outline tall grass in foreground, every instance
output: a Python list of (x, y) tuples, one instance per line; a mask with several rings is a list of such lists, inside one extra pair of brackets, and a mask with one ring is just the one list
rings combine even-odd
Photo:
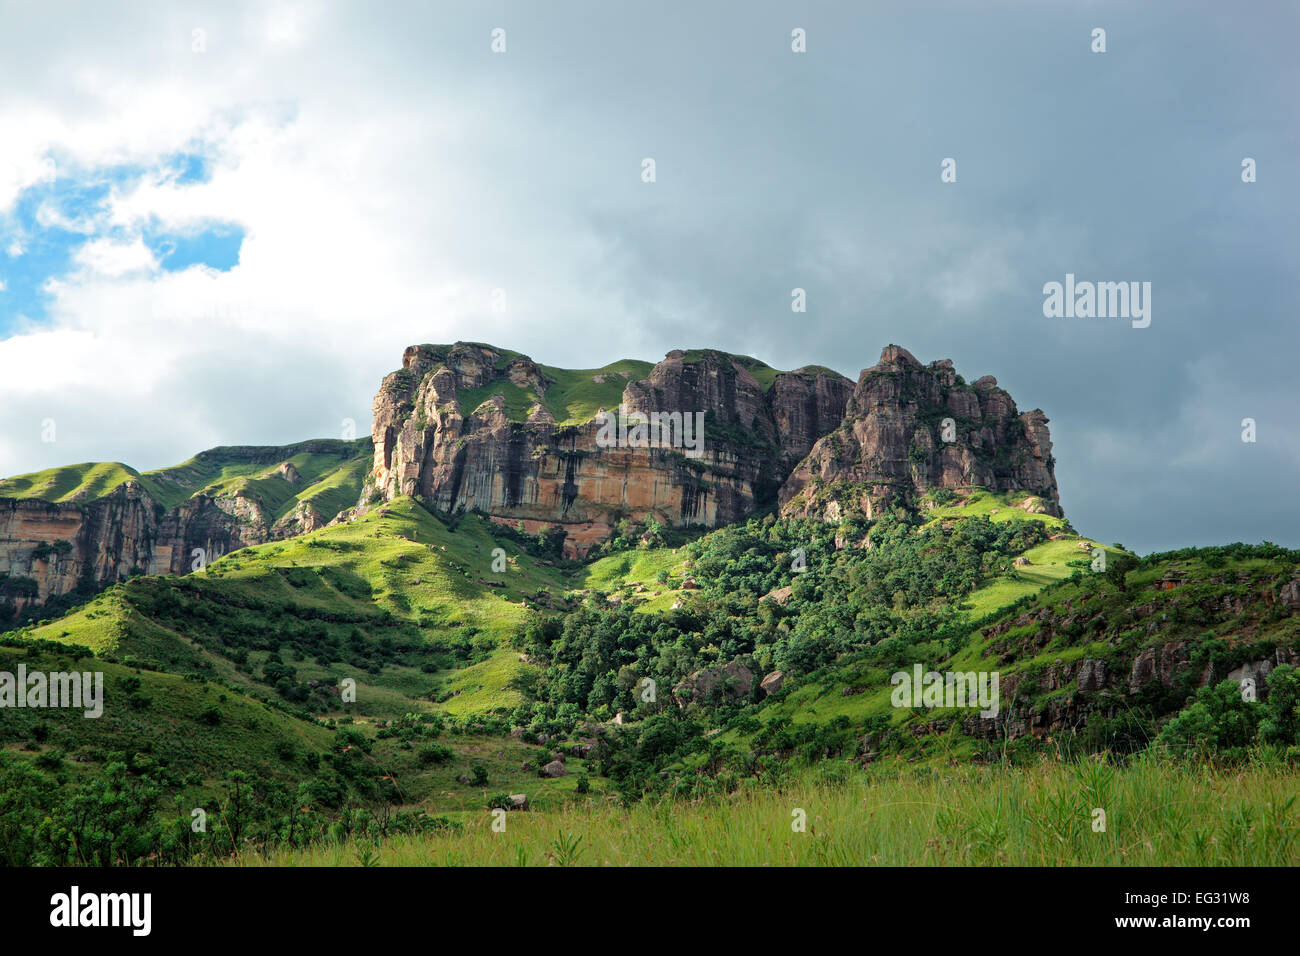
[[(1143, 759), (1123, 768), (1091, 760), (1072, 765), (1047, 760), (1030, 767), (911, 768), (905, 765), (824, 766), (780, 787), (745, 786), (728, 796), (696, 801), (646, 801), (626, 809), (603, 797), (548, 813), (508, 813), (505, 833), (492, 831), (490, 811), (467, 817), (463, 829), (449, 833), (398, 838), (376, 845), (366, 842), (239, 856), (235, 865), (415, 866), (518, 865), (1293, 865), (1300, 863), (1300, 775), (1294, 768), (1263, 764), (1234, 769)], [(798, 809), (806, 813), (806, 832), (793, 831)]]

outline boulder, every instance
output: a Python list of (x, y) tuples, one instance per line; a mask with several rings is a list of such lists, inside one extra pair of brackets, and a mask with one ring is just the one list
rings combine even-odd
[(784, 586), (772, 590), (762, 596), (759, 601), (770, 600), (779, 605), (784, 606), (788, 601), (792, 594), (792, 586)]
[(776, 670), (763, 677), (760, 686), (764, 696), (770, 695), (777, 692), (781, 689), (784, 678), (783, 670)]
[(705, 668), (691, 673), (674, 687), (672, 693), (679, 706), (683, 707), (692, 702), (706, 703), (716, 693), (720, 693), (725, 700), (732, 702), (741, 702), (748, 699), (752, 689), (753, 673), (736, 659), (724, 665)]
[(543, 777), (556, 778), (567, 775), (569, 772), (563, 762), (558, 760), (553, 760), (542, 767), (540, 773)]

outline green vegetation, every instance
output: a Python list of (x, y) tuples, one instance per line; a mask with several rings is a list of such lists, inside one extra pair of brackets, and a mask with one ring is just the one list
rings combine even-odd
[(548, 383), (544, 389), (525, 388), (515, 384), (504, 373), (494, 381), (477, 388), (461, 390), (457, 396), (462, 415), (470, 415), (486, 401), (499, 395), (504, 400), (506, 417), (512, 421), (525, 422), (536, 405), (545, 408), (560, 426), (590, 422), (600, 409), (617, 410), (628, 381), (644, 379), (653, 367), (652, 363), (633, 360), (622, 360), (597, 369), (573, 370), (539, 366)]
[[(324, 690), (346, 677), (354, 679), (370, 714), (389, 716), (442, 702), (451, 713), (515, 705), (521, 698), (509, 686), (523, 665), (503, 645), (529, 618), (528, 602), (564, 579), (511, 542), (493, 537), (496, 528), (475, 515), (463, 517), (455, 531), (413, 501), (402, 498), (346, 525), (238, 551), (212, 563), (201, 575), (139, 577), (111, 588), (62, 620), (16, 631), (20, 636), (87, 646), (98, 654), (227, 680), (239, 687), (273, 689), (280, 698), (315, 713), (337, 710)], [(493, 569), (498, 546), (504, 569)]]
[(129, 480), (139, 480), (141, 474), (128, 466), (115, 463), (87, 463), (60, 467), (0, 480), (0, 497), (31, 498), (54, 502), (85, 501), (101, 497)]
[[(0, 833), (12, 836), (8, 860), (49, 863), (380, 861), (611, 862), (1200, 863), (1228, 838), (1244, 840), (1250, 862), (1294, 862), (1294, 817), (1283, 799), (1300, 759), (1300, 680), (1283, 659), (1300, 648), (1300, 621), (1280, 595), (1300, 576), (1300, 554), (1268, 544), (1179, 551), (1140, 558), (1085, 538), (1022, 498), (974, 491), (833, 523), (764, 517), (690, 537), (651, 520), (617, 522), (613, 537), (582, 565), (560, 559), (562, 528), (527, 534), (474, 513), (441, 516), (404, 497), (349, 522), (226, 555), (190, 576), (138, 576), (108, 589), (61, 618), (21, 628), (0, 641), (0, 665), (104, 671), (107, 694), (103, 719), (50, 710), (11, 711), (0, 732)], [(275, 464), (250, 466), (247, 452), (225, 454), (140, 480), (249, 496), (283, 512), (309, 487), (345, 489), (366, 469), (367, 445), (299, 448), (290, 459), (304, 480), (288, 495)], [(1000, 673), (1002, 723), (981, 723), (968, 709), (894, 707), (890, 675), (918, 664), (927, 670)], [(510, 815), (509, 840), (484, 828), (490, 807), (510, 807), (521, 792), (536, 813)], [(1224, 676), (1275, 661), (1252, 701)], [(1240, 814), (1210, 818), (1230, 772)], [(94, 805), (93, 839), (73, 842), (71, 822)], [(216, 808), (206, 836), (188, 830), (192, 807)], [(808, 834), (789, 831), (791, 808), (809, 810)], [(1090, 811), (1107, 808), (1107, 833), (1092, 830)], [(784, 684), (768, 694), (758, 680), (778, 669)], [(557, 756), (566, 762), (563, 776), (538, 775)], [(636, 839), (657, 849), (631, 859)]]
[(653, 367), (653, 363), (635, 360), (621, 360), (598, 369), (568, 370), (545, 366), (541, 369), (554, 383), (547, 390), (545, 405), (560, 425), (590, 422), (600, 409), (614, 410), (619, 406), (627, 382), (646, 379)]
[[(654, 363), (636, 360), (620, 360), (597, 369), (563, 369), (550, 366), (539, 366), (547, 382), (544, 388), (522, 387), (511, 381), (505, 372), (509, 363), (520, 356), (516, 353), (504, 353), (497, 365), (498, 377), (493, 381), (474, 389), (462, 389), (457, 396), (461, 414), (467, 416), (496, 395), (502, 398), (507, 419), (524, 423), (536, 406), (541, 406), (562, 426), (590, 422), (601, 408), (612, 411), (619, 407), (627, 382), (647, 379)], [(770, 389), (781, 372), (752, 357), (714, 352), (737, 363), (752, 374), (764, 391)], [(689, 350), (684, 354), (683, 363), (692, 364), (702, 361), (706, 354), (706, 350)], [(819, 366), (811, 366), (801, 371), (808, 379), (818, 373), (838, 374)], [(719, 440), (728, 436), (718, 434)]]
[[(354, 441), (316, 440), (280, 447), (223, 447), (204, 452), (182, 465), (141, 473), (121, 463), (89, 463), (62, 467), (0, 481), (0, 497), (43, 500), (59, 503), (86, 503), (109, 495), (127, 481), (138, 482), (157, 505), (170, 510), (198, 493), (217, 498), (241, 496), (257, 504), (272, 524), (303, 503), (312, 505), (326, 520), (356, 503), (372, 455), (369, 438)], [(287, 462), (297, 474), (290, 479), (279, 468)]]
[[(392, 866), (550, 866), (788, 866), (792, 865), (981, 866), (1186, 866), (1295, 865), (1300, 855), (1293, 771), (1266, 762), (1228, 775), (1208, 766), (1152, 761), (1119, 768), (1101, 761), (1069, 765), (1047, 760), (1029, 767), (909, 767), (890, 764), (852, 771), (832, 766), (778, 780), (756, 778), (735, 782), (734, 789), (688, 800), (667, 798), (618, 809), (598, 800), (579, 801), (547, 814), (511, 814), (504, 833), (492, 832), (486, 811), (457, 829), (385, 839), (375, 851), (378, 864)], [(354, 865), (356, 851), (352, 845), (335, 844), (266, 853), (246, 852), (231, 861), (236, 865)], [(796, 810), (806, 813), (806, 830), (795, 832)]]

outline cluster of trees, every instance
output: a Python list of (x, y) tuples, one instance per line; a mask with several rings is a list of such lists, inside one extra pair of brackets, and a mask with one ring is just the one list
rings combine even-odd
[[(662, 711), (673, 686), (694, 671), (738, 659), (757, 672), (780, 668), (789, 678), (826, 666), (844, 654), (888, 639), (905, 646), (959, 629), (955, 606), (964, 595), (1010, 567), (1013, 556), (1045, 539), (1043, 523), (1026, 519), (996, 524), (984, 517), (962, 520), (949, 530), (937, 525), (922, 528), (920, 520), (901, 510), (872, 522), (852, 521), (837, 525), (768, 516), (714, 532), (687, 545), (698, 587), (678, 610), (653, 615), (592, 603), (568, 613), (534, 620), (520, 636), (519, 648), (544, 665), (541, 674), (523, 678), (523, 687), (537, 702), (519, 716), (523, 724), (570, 723), (587, 714), (603, 720), (622, 710), (642, 716)], [(792, 589), (787, 601), (772, 600), (770, 594), (784, 586)], [(654, 681), (653, 697), (647, 700), (645, 680)]]
[(1266, 678), (1268, 694), (1261, 700), (1249, 699), (1238, 683), (1229, 680), (1197, 691), (1193, 702), (1167, 723), (1160, 731), (1157, 743), (1171, 752), (1186, 756), (1242, 760), (1256, 747), (1276, 747), (1300, 758), (1300, 671), (1288, 664), (1276, 668)]
[(219, 793), (189, 787), (160, 813), (165, 793), (176, 793), (179, 782), (149, 758), (138, 754), (111, 756), (103, 773), (81, 782), (62, 781), (14, 757), (0, 754), (0, 866), (93, 866), (159, 864), (183, 865), (225, 857), (238, 852), (382, 838), (396, 834), (445, 830), (459, 825), (443, 817), (432, 817), (422, 812), (392, 811), (382, 804), (366, 804), (340, 786), (314, 776), (295, 788), (231, 771)]
[[(430, 648), (421, 629), (416, 624), (398, 619), (386, 610), (359, 612), (342, 605), (324, 611), (315, 604), (266, 601), (247, 592), (212, 586), (194, 578), (144, 577), (125, 585), (129, 602), (143, 614), (162, 625), (186, 634), (198, 643), (232, 661), (241, 670), (275, 690), (283, 700), (307, 711), (319, 711), (328, 706), (331, 698), (299, 678), (292, 660), (311, 661), (326, 668), (338, 662), (375, 675), (390, 663), (417, 666), (429, 659)], [(328, 576), (331, 590), (357, 589), (357, 581), (330, 569), (286, 568), (286, 581), (296, 589), (320, 584), (318, 576)], [(445, 658), (457, 659), (473, 655), (472, 637), (454, 632), (433, 651)], [(265, 653), (260, 669), (254, 666), (250, 654)]]

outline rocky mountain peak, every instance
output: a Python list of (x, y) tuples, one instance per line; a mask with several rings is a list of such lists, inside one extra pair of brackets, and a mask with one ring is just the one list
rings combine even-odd
[(921, 367), (921, 363), (906, 349), (897, 345), (890, 344), (883, 349), (879, 360), (874, 368), (878, 369), (887, 366), (910, 366)]
[[(362, 502), (408, 494), (420, 497), (441, 510), (476, 509), (509, 524), (560, 524), (569, 534), (566, 550), (576, 556), (609, 534), (617, 519), (654, 517), (667, 524), (712, 526), (742, 519), (773, 502), (782, 480), (819, 437), (840, 424), (853, 386), (843, 375), (816, 366), (783, 373), (751, 358), (711, 349), (673, 350), (646, 372), (631, 375), (627, 361), (589, 372), (544, 368), (526, 356), (478, 343), (408, 347), (400, 370), (386, 377), (374, 402), (374, 462)], [(603, 439), (597, 409), (622, 410), (618, 420), (648, 420), (664, 414), (703, 424), (702, 447), (611, 443)], [(587, 406), (571, 404), (575, 394), (587, 397)]]
[(1060, 514), (1059, 501), (1046, 416), (1038, 409), (1023, 414), (991, 375), (967, 385), (949, 359), (924, 365), (905, 349), (891, 344), (882, 351), (879, 363), (861, 372), (842, 425), (818, 440), (806, 458), (794, 469), (779, 492), (783, 515), (833, 517), (859, 510), (869, 517), (895, 502), (913, 506), (923, 494), (938, 487), (959, 491), (980, 487), (994, 491), (1022, 491), (1041, 498), (1046, 512)]

